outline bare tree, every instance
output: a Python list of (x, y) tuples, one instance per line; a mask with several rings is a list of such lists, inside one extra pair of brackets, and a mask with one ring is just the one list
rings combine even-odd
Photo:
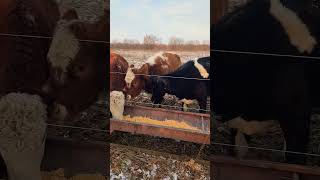
[(171, 37), (169, 40), (168, 45), (170, 49), (174, 50), (179, 49), (177, 48), (183, 46), (184, 42), (185, 41), (181, 38), (175, 37)]
[(203, 40), (202, 43), (204, 45), (210, 45), (210, 41), (208, 40)]
[(157, 37), (156, 36), (151, 34), (152, 35), (145, 35), (144, 38), (143, 43), (145, 46), (145, 48), (150, 49), (151, 49), (155, 48), (157, 44), (160, 44), (161, 40)]

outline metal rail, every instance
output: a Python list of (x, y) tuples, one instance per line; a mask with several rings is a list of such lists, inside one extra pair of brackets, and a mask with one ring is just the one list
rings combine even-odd
[(320, 167), (314, 167), (298, 165), (281, 163), (270, 162), (255, 160), (241, 160), (233, 158), (222, 156), (210, 156), (211, 168), (211, 177), (216, 180), (237, 180), (241, 179), (252, 180), (305, 180), (320, 180)]

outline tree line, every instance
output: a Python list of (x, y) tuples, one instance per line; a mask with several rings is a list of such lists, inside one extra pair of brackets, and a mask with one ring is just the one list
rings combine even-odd
[(186, 41), (182, 38), (176, 37), (170, 37), (168, 43), (166, 44), (162, 43), (162, 40), (156, 36), (151, 34), (152, 35), (145, 35), (142, 42), (137, 41), (139, 40), (132, 39), (114, 40), (111, 43), (111, 48), (120, 49), (136, 49), (157, 50), (184, 50), (193, 51), (206, 50), (210, 50), (210, 41), (204, 41), (194, 40)]

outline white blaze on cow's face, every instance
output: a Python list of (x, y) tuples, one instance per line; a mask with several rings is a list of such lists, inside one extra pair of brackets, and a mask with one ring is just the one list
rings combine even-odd
[(289, 37), (290, 43), (298, 49), (300, 53), (305, 53), (303, 52), (311, 53), (317, 43), (316, 39), (311, 35), (309, 30), (307, 26), (302, 21), (293, 11), (285, 7), (281, 4), (280, 0), (270, 0), (271, 5), (270, 6), (270, 12), (272, 16), (273, 16), (279, 21)]
[(135, 77), (135, 75), (132, 70), (133, 69), (129, 67), (126, 74), (125, 79), (125, 81), (129, 89), (131, 86), (131, 84)]
[(67, 72), (67, 68), (73, 59), (74, 60), (79, 51), (80, 47), (80, 44), (76, 37), (73, 33), (68, 27), (74, 23), (78, 22), (78, 20), (75, 20), (68, 22), (64, 20), (60, 20), (56, 28), (55, 32), (47, 57), (50, 64), (53, 69), (57, 70), (55, 76), (55, 77), (60, 83), (64, 83), (66, 75), (64, 74)]
[(209, 77), (209, 73), (207, 71), (202, 65), (198, 63), (198, 59), (194, 60), (194, 66), (196, 67), (203, 78), (208, 78)]

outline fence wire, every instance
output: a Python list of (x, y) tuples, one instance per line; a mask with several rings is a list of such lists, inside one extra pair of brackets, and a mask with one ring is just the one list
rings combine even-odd
[(86, 130), (91, 131), (101, 132), (108, 133), (109, 131), (110, 130), (105, 130), (93, 128), (88, 128), (76, 126), (63, 125), (55, 124), (47, 123), (48, 126), (55, 127), (63, 128), (72, 129)]
[(209, 144), (214, 145), (230, 147), (236, 147), (252, 149), (259, 150), (275, 152), (286, 153), (290, 153), (299, 155), (312, 156), (316, 157), (320, 157), (320, 154), (308, 153), (295, 152), (295, 151), (280, 150), (276, 149), (268, 148), (259, 147), (249, 146), (235, 145), (226, 143), (212, 142)]
[[(139, 74), (133, 74), (139, 76), (155, 77), (167, 78), (178, 79), (194, 80), (205, 81), (210, 81), (210, 79), (200, 78), (192, 78), (181, 76), (176, 76), (160, 75), (155, 75)], [(128, 73), (118, 72), (110, 72), (110, 74), (114, 74), (125, 75)]]
[[(16, 34), (4, 33), (0, 33), (0, 36), (13, 37), (31, 38), (44, 39), (52, 39), (55, 37), (51, 36), (46, 36), (32, 35)], [(87, 39), (79, 39), (75, 38), (72, 40), (76, 40), (82, 42), (100, 43), (110, 44), (110, 42), (106, 41), (93, 40)]]
[[(210, 51), (213, 52), (231, 53), (236, 54), (241, 54), (256, 55), (271, 56), (282, 57), (297, 58), (301, 58), (313, 60), (320, 60), (320, 57), (312, 56), (301, 56), (297, 55), (283, 54), (264, 53), (253, 52), (241, 51), (224, 50), (211, 49)], [(214, 55), (213, 53), (213, 57), (214, 59)]]
[[(125, 101), (128, 103), (137, 104), (145, 105), (160, 106), (164, 107), (175, 108), (179, 109), (180, 107), (180, 109), (183, 107), (179, 106), (165, 105), (161, 104), (147, 103), (142, 102), (138, 102), (127, 100), (129, 101)], [(201, 110), (206, 112), (210, 112), (210, 110), (208, 110), (197, 108), (192, 108), (186, 107), (188, 108), (184, 108), (190, 110), (195, 110), (199, 111)]]

